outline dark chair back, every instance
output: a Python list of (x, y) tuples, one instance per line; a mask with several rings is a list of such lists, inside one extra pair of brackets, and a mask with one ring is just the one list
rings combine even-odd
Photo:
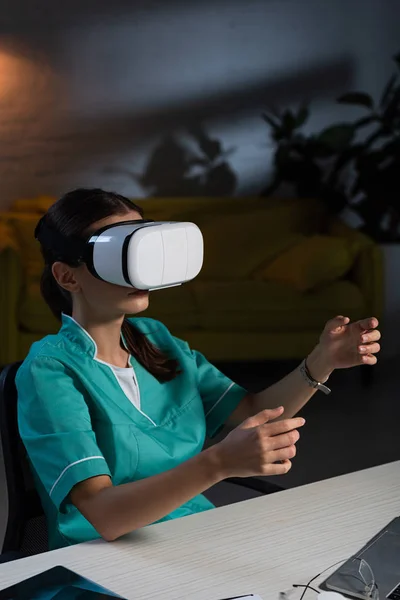
[(45, 516), (38, 494), (35, 488), (25, 448), (19, 434), (17, 414), (17, 391), (15, 383), (15, 376), (22, 362), (18, 362), (6, 366), (0, 374), (0, 438), (2, 449), (7, 489), (8, 509), (8, 516), (2, 554), (13, 553), (20, 553), (25, 556), (36, 554), (48, 550), (47, 527)]

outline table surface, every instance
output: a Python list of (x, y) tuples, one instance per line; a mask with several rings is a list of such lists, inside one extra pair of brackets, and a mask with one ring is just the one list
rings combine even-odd
[[(377, 532), (400, 513), (400, 461), (382, 466), (235, 504), (178, 520), (166, 522), (139, 530), (114, 543), (96, 541), (5, 564), (0, 566), (0, 588), (4, 588), (20, 580), (56, 565), (63, 565), (105, 586), (128, 599), (215, 600), (248, 593), (257, 593), (265, 600), (278, 600), (280, 592), (290, 590), (293, 583), (304, 583), (330, 565), (355, 553)], [(306, 599), (314, 593), (309, 591)]]

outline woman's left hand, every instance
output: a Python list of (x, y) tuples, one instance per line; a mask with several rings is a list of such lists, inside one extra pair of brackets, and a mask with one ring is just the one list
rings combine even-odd
[(318, 349), (323, 361), (331, 371), (337, 368), (348, 368), (359, 365), (375, 365), (377, 362), (376, 354), (380, 351), (380, 346), (379, 342), (381, 335), (377, 328), (379, 324), (375, 317), (369, 318), (352, 323), (348, 317), (338, 316), (327, 323), (321, 335)]

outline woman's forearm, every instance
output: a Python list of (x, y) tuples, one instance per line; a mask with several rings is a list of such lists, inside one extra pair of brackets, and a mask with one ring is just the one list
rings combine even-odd
[[(310, 387), (303, 377), (300, 371), (300, 366), (276, 383), (258, 393), (248, 394), (229, 419), (229, 424), (234, 426), (249, 416), (267, 408), (274, 408), (278, 406), (283, 406), (285, 410), (283, 414), (280, 418), (290, 418), (298, 413), (316, 392), (314, 388)], [(316, 381), (325, 382), (333, 370), (325, 362), (324, 355), (317, 346), (310, 354), (307, 358), (307, 365), (311, 375)]]
[[(275, 384), (257, 394), (254, 394), (254, 411), (255, 413), (266, 408), (271, 408), (277, 406), (284, 406), (285, 410), (281, 418), (290, 418), (298, 413), (316, 392), (315, 388), (310, 387), (301, 374), (299, 366), (281, 380)], [(324, 355), (317, 346), (310, 354), (307, 358), (307, 366), (313, 378), (320, 382), (325, 382), (333, 370), (326, 364)]]
[(96, 477), (78, 484), (71, 493), (71, 500), (80, 511), (92, 524), (104, 539), (111, 541), (127, 533), (157, 521), (197, 495), (203, 492), (224, 478), (215, 447), (211, 447), (198, 455), (173, 469), (142, 480), (117, 486), (113, 486), (109, 477)]

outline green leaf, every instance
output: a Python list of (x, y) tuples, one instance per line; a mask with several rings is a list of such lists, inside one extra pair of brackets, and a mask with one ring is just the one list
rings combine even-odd
[(290, 150), (291, 149), (286, 146), (282, 146), (277, 149), (275, 156), (275, 162), (278, 167), (281, 168), (285, 165), (291, 160), (291, 155)]
[(320, 133), (317, 139), (318, 143), (328, 147), (328, 148), (337, 152), (341, 151), (345, 148), (350, 144), (354, 137), (355, 131), (353, 126), (348, 124), (342, 124), (329, 127)]
[(280, 124), (271, 116), (265, 113), (263, 113), (262, 116), (263, 120), (273, 129), (275, 129), (275, 130), (280, 128)]
[(380, 105), (381, 107), (385, 107), (389, 99), (395, 83), (397, 79), (397, 75), (393, 74), (386, 85), (383, 91), (382, 96), (380, 100)]
[(383, 119), (385, 124), (391, 131), (394, 125), (393, 120), (395, 120), (399, 112), (400, 98), (400, 87), (397, 87), (391, 96), (386, 106), (383, 115)]
[(365, 117), (353, 123), (353, 125), (354, 129), (358, 129), (375, 122), (379, 122), (379, 117), (376, 115), (372, 115)]
[(352, 92), (343, 95), (337, 99), (337, 102), (343, 104), (348, 104), (362, 106), (368, 108), (373, 109), (374, 105), (373, 99), (369, 94), (362, 92)]
[(296, 118), (293, 113), (289, 110), (287, 110), (283, 113), (282, 118), (282, 125), (285, 130), (289, 133), (290, 132), (291, 133), (296, 127)]
[(283, 140), (287, 139), (287, 133), (280, 127), (273, 131), (272, 138), (275, 142), (279, 143)]
[(296, 121), (296, 127), (300, 127), (308, 120), (309, 116), (309, 108), (306, 106), (300, 108), (297, 114)]

